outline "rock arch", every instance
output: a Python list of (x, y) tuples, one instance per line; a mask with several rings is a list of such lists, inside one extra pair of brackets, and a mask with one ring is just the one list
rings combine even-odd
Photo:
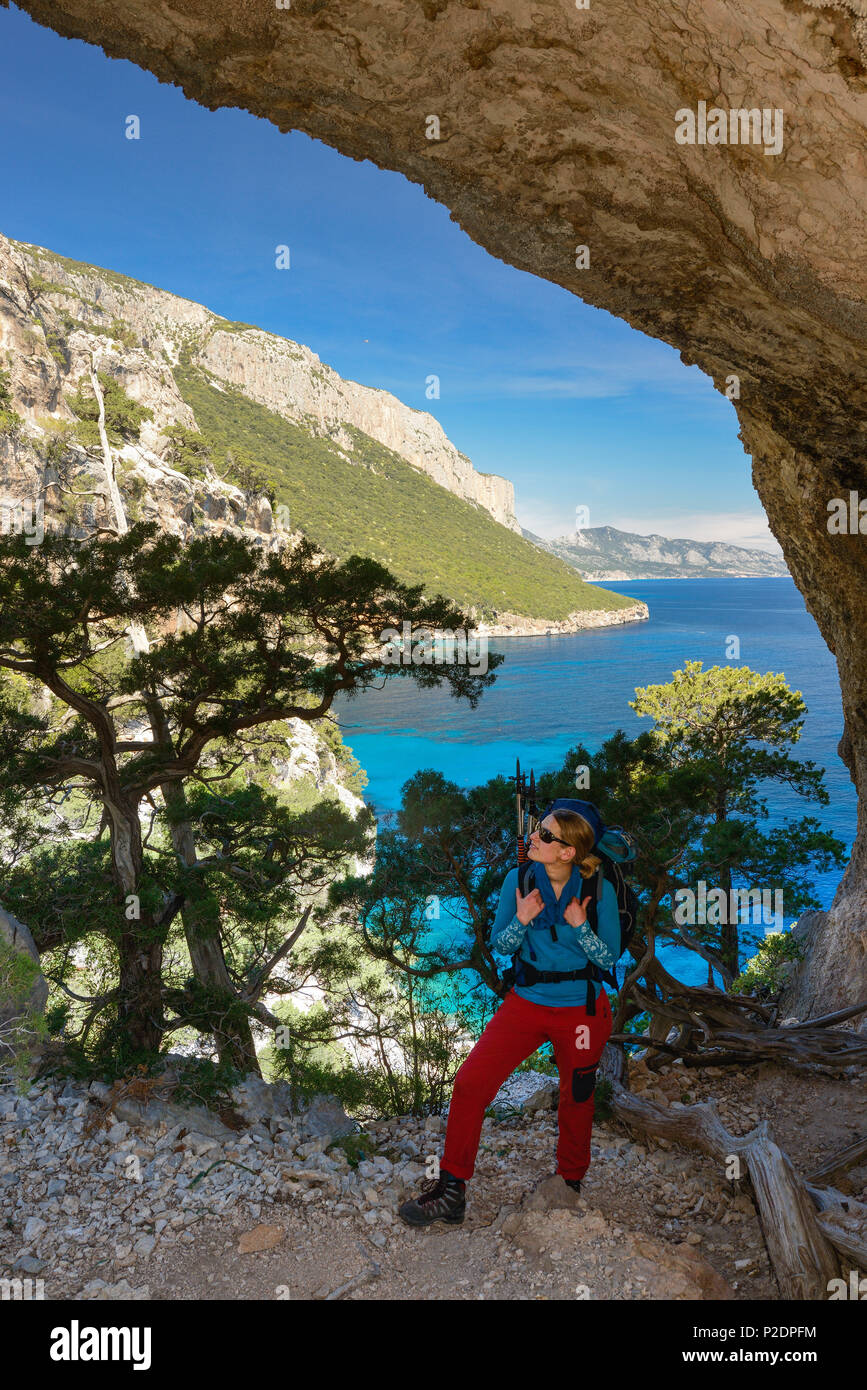
[[(854, 491), (867, 498), (867, 0), (468, 0), (286, 0), (128, 0), (120, 7), (94, 0), (17, 0), (36, 20), (145, 67), (210, 108), (237, 105), (274, 122), (281, 130), (300, 129), (348, 154), (402, 172), (444, 203), (468, 234), (499, 258), (555, 282), (677, 348), (723, 389), (728, 376), (739, 378), (741, 439), (752, 459), (753, 479), (796, 581), (838, 663), (846, 717), (841, 751), (860, 793), (858, 839), (832, 910), (812, 921), (813, 957), (792, 991), (791, 1008), (805, 1015), (867, 997), (867, 570), (864, 536), (828, 534), (828, 502)], [(676, 111), (707, 106), (782, 111), (784, 144), (778, 155), (757, 144), (677, 144)], [(576, 246), (590, 247), (590, 267), (576, 268)]]

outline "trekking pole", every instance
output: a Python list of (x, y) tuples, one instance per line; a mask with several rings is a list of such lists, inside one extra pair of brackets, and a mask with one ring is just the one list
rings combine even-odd
[(530, 836), (537, 827), (540, 820), (536, 798), (536, 788), (534, 771), (531, 768), (529, 790), (529, 811), (527, 827)]
[(516, 793), (517, 825), (517, 861), (519, 865), (527, 861), (528, 855), (524, 835), (524, 816), (523, 799), (526, 792), (526, 774), (521, 775), (519, 758), (516, 762), (516, 773), (515, 777)]

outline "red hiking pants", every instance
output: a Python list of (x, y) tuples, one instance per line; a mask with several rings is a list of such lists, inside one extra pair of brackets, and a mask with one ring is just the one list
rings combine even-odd
[(590, 1164), (590, 1146), (597, 1065), (612, 1030), (611, 1009), (604, 989), (598, 995), (595, 1015), (588, 1015), (584, 1006), (565, 1007), (538, 1005), (510, 991), (457, 1073), (449, 1111), (445, 1147), (440, 1166), (464, 1181), (472, 1177), (485, 1111), (511, 1073), (544, 1042), (552, 1041), (560, 1080), (558, 1123), (557, 1172), (569, 1180), (583, 1178)]

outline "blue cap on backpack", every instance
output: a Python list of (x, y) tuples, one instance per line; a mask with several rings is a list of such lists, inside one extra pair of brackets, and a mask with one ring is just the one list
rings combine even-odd
[(582, 816), (590, 825), (594, 833), (594, 849), (606, 832), (606, 828), (597, 809), (592, 803), (580, 800), (560, 798), (554, 801), (549, 807), (544, 814), (556, 814), (558, 809), (572, 811)]

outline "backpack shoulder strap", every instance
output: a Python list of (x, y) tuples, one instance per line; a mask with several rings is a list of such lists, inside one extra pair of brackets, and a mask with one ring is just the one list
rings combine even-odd
[[(532, 860), (527, 860), (518, 865), (518, 887), (522, 897), (526, 896), (535, 885), (535, 875), (531, 878), (534, 868), (534, 864)], [(518, 984), (527, 983), (522, 970), (525, 963), (521, 958), (520, 951), (513, 956), (513, 962), (518, 972)], [(527, 944), (532, 960), (537, 958), (531, 942), (528, 939)]]
[[(591, 897), (587, 911), (587, 919), (593, 932), (598, 936), (599, 906), (603, 895), (605, 880), (613, 881), (609, 867), (615, 871), (617, 867), (607, 857), (603, 857), (592, 882)], [(610, 970), (604, 970), (600, 967), (595, 967), (598, 980), (610, 983), (614, 990), (618, 990), (616, 961)], [(616, 878), (613, 884), (617, 895)], [(618, 897), (618, 911), (620, 906)]]
[(592, 931), (598, 936), (599, 904), (601, 900), (604, 888), (604, 881), (603, 862), (597, 869), (593, 877), (587, 884), (590, 896), (587, 912), (587, 917)]

